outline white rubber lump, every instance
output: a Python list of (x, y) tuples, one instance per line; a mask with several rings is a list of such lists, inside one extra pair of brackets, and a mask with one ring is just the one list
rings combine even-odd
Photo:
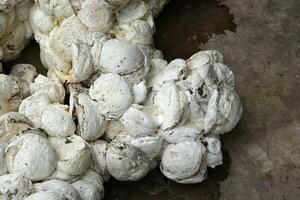
[(29, 42), (33, 36), (33, 32), (31, 26), (29, 22), (29, 15), (30, 9), (33, 4), (33, 0), (0, 0), (0, 61), (10, 61), (16, 59), (20, 55), (22, 51)]
[[(12, 67), (9, 74), (4, 74), (0, 63), (0, 199), (97, 200), (105, 197), (104, 184), (111, 176), (120, 181), (136, 181), (147, 175), (152, 169), (159, 167), (163, 175), (172, 180), (184, 184), (200, 183), (206, 179), (208, 169), (221, 165), (223, 160), (220, 135), (230, 131), (236, 126), (242, 115), (242, 104), (234, 88), (235, 82), (233, 73), (223, 62), (223, 56), (215, 50), (197, 52), (186, 60), (178, 58), (170, 62), (164, 61), (162, 52), (154, 48), (153, 37), (155, 30), (154, 20), (168, 0), (66, 0), (58, 1), (54, 0), (14, 1), (0, 0), (0, 58), (4, 61), (16, 58), (24, 47), (31, 35), (27, 31), (33, 30), (35, 40), (40, 44), (40, 59), (47, 70), (47, 74), (38, 74), (34, 66), (27, 64), (19, 64)], [(7, 46), (3, 41), (14, 42), (14, 50)], [(7, 31), (15, 33), (7, 36)]]

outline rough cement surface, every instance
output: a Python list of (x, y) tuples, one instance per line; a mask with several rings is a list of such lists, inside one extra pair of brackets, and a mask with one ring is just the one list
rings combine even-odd
[(230, 134), (226, 134), (223, 138), (224, 146), (229, 152), (232, 162), (227, 179), (222, 182), (220, 187), (221, 199), (280, 199), (295, 200), (300, 198), (300, 20), (300, 0), (287, 0), (283, 1), (277, 0), (226, 0), (222, 2), (230, 8), (230, 12), (234, 15), (237, 26), (236, 33), (226, 31), (226, 35), (213, 36), (201, 49), (218, 49), (224, 54), (225, 62), (230, 66), (236, 76), (236, 82), (237, 90), (243, 102), (244, 108), (243, 118), (236, 129)]

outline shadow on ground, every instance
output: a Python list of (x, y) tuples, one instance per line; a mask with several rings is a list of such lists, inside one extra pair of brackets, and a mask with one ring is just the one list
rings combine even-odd
[(155, 22), (157, 31), (154, 37), (156, 48), (162, 50), (166, 60), (170, 61), (176, 58), (189, 58), (191, 55), (200, 50), (202, 44), (206, 43), (213, 34), (225, 34), (224, 30), (229, 30), (234, 32), (237, 26), (233, 21), (234, 17), (229, 11), (229, 8), (224, 5), (222, 5), (216, 0), (172, 0), (165, 8), (156, 20)]

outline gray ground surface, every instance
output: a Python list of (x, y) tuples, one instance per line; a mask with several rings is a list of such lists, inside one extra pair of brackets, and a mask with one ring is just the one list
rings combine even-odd
[(235, 17), (234, 21), (237, 25), (236, 33), (228, 31), (225, 35), (212, 37), (202, 48), (207, 49), (217, 49), (224, 53), (227, 65), (231, 66), (236, 76), (236, 86), (244, 106), (244, 115), (238, 127), (232, 133), (223, 137), (224, 146), (229, 152), (232, 162), (228, 178), (221, 183), (220, 191), (222, 199), (300, 199), (300, 67), (300, 0), (227, 0), (223, 2), (228, 6)]

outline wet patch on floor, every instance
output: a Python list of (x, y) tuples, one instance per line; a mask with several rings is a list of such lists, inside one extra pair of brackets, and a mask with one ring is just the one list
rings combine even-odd
[(201, 45), (206, 43), (213, 34), (225, 34), (224, 30), (229, 30), (235, 32), (237, 25), (233, 22), (234, 16), (230, 12), (229, 8), (224, 5), (221, 5), (219, 1), (215, 0), (172, 0), (163, 10), (155, 21), (156, 27), (156, 33), (154, 36), (155, 44), (156, 48), (162, 50), (166, 60), (170, 61), (176, 58), (182, 58), (187, 59), (193, 54), (201, 49)]

